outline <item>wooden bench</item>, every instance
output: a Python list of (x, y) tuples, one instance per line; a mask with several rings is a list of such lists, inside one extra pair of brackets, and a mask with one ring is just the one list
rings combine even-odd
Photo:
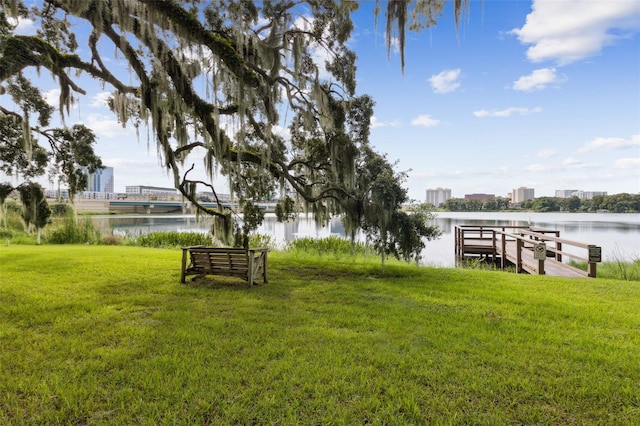
[(255, 249), (229, 248), (219, 248), (200, 246), (182, 248), (182, 260), (181, 283), (185, 283), (186, 275), (197, 275), (201, 276), (212, 275), (217, 275), (237, 277), (245, 280), (252, 286), (258, 278), (262, 277), (264, 283), (268, 283), (267, 276), (267, 253), (268, 249), (264, 248)]

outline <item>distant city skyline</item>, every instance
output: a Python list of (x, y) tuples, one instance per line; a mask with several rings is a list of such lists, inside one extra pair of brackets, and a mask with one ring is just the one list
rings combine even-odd
[(581, 199), (591, 199), (596, 196), (603, 196), (612, 195), (605, 191), (594, 191), (579, 189), (559, 189), (555, 190), (555, 195), (545, 195), (535, 196), (535, 188), (527, 188), (525, 187), (515, 188), (505, 195), (484, 193), (466, 193), (462, 196), (453, 196), (450, 188), (437, 187), (439, 188), (430, 188), (426, 190), (425, 202), (437, 206), (452, 198), (459, 199), (476, 199), (481, 200), (498, 197), (522, 201), (543, 197), (568, 198), (575, 196)]

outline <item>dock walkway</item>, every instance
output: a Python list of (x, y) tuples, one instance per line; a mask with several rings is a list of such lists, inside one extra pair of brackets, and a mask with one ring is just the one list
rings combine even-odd
[[(601, 249), (597, 246), (560, 238), (560, 231), (522, 226), (484, 226), (463, 225), (455, 227), (455, 253), (459, 258), (478, 257), (490, 258), (504, 269), (510, 266), (514, 266), (517, 273), (543, 274), (566, 277), (596, 277), (596, 264), (601, 261)], [(587, 262), (589, 268), (586, 272), (563, 262), (563, 258), (570, 258), (578, 261)], [(573, 254), (562, 249), (568, 245), (586, 251), (586, 256)]]

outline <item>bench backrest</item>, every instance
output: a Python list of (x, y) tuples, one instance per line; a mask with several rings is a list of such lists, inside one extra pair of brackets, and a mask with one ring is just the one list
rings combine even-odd
[(199, 268), (205, 269), (214, 268), (234, 270), (245, 270), (248, 268), (249, 260), (249, 256), (247, 250), (241, 249), (226, 249), (204, 248), (190, 248), (189, 250), (192, 262), (194, 268), (201, 269)]

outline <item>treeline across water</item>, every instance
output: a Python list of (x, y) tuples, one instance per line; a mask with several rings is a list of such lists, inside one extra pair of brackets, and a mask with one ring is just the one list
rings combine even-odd
[(512, 204), (510, 199), (501, 197), (490, 198), (485, 200), (453, 198), (440, 205), (444, 210), (456, 212), (469, 211), (496, 211), (527, 210), (539, 212), (556, 212), (560, 211), (577, 212), (593, 212), (606, 211), (614, 213), (635, 213), (640, 212), (640, 194), (621, 193), (610, 195), (599, 195), (589, 199), (581, 199), (576, 196), (567, 198), (553, 197), (541, 197), (525, 201), (516, 205)]

